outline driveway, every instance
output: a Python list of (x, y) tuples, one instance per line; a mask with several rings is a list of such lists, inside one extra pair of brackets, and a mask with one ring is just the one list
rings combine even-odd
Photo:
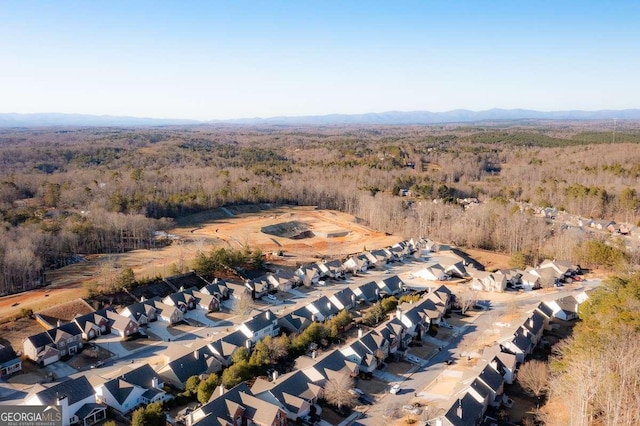
[(194, 309), (187, 312), (184, 316), (187, 321), (191, 320), (195, 320), (203, 326), (214, 327), (219, 323), (213, 320), (208, 317), (206, 312), (200, 309)]
[(163, 341), (169, 341), (174, 339), (174, 335), (169, 332), (168, 329), (169, 324), (166, 322), (160, 321), (156, 321), (148, 324), (146, 329), (151, 333), (156, 336)]

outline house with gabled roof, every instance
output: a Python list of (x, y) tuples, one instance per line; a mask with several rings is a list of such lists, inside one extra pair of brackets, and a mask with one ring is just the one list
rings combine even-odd
[(221, 300), (227, 300), (229, 297), (229, 289), (225, 281), (218, 278), (215, 278), (212, 282), (200, 288), (200, 291), (203, 293), (213, 295), (217, 297)]
[(73, 320), (82, 332), (82, 338), (85, 340), (92, 340), (106, 333), (110, 332), (109, 327), (110, 322), (107, 316), (106, 309), (102, 309), (98, 311), (84, 315), (76, 316)]
[(437, 303), (434, 299), (440, 301), (435, 297), (430, 297), (428, 295), (418, 302), (419, 304), (419, 308), (429, 319), (431, 325), (439, 326), (446, 325), (444, 305)]
[(23, 340), (23, 353), (31, 360), (40, 365), (45, 366), (58, 361), (61, 356), (61, 352), (57, 348), (48, 332), (43, 332), (28, 337)]
[(70, 322), (51, 329), (46, 331), (49, 335), (54, 345), (60, 352), (61, 357), (74, 355), (83, 347), (82, 330), (74, 322)]
[(477, 290), (491, 292), (503, 292), (507, 286), (507, 277), (505, 274), (498, 272), (474, 271), (472, 280), (470, 285), (472, 289)]
[(308, 287), (318, 284), (319, 279), (320, 281), (321, 274), (320, 267), (316, 263), (308, 265), (300, 266), (294, 273), (298, 279), (297, 281)]
[(168, 396), (163, 389), (164, 383), (163, 379), (157, 374), (149, 364), (143, 364), (142, 366), (131, 368), (125, 367), (115, 372), (109, 380), (94, 385), (94, 389), (96, 394), (96, 399), (98, 403), (105, 404), (123, 414), (127, 414), (140, 406), (145, 406), (151, 403), (167, 400)]
[(245, 321), (236, 328), (243, 333), (246, 338), (250, 340), (254, 344), (267, 336), (275, 337), (280, 334), (280, 328), (278, 324), (278, 317), (270, 310), (268, 309), (255, 315), (250, 319)]
[(419, 245), (421, 249), (426, 251), (428, 253), (436, 253), (440, 251), (440, 245), (436, 242), (430, 239), (425, 239), (427, 240), (422, 240)]
[(463, 261), (457, 258), (447, 257), (440, 260), (440, 264), (448, 275), (453, 276), (459, 278), (465, 278), (469, 276)]
[(375, 329), (364, 334), (359, 329), (358, 339), (349, 345), (341, 347), (340, 351), (345, 357), (359, 366), (359, 371), (369, 372), (373, 372), (377, 367), (389, 354), (389, 342), (380, 334)]
[(341, 261), (337, 259), (331, 260), (317, 263), (320, 273), (321, 277), (328, 278), (341, 278), (344, 274), (344, 270), (343, 265)]
[(189, 310), (195, 309), (196, 305), (195, 297), (191, 293), (193, 291), (186, 291), (182, 288), (181, 291), (176, 292), (169, 295), (162, 299), (162, 302), (167, 305), (173, 306), (179, 309), (184, 313), (185, 313)]
[(564, 321), (569, 321), (574, 320), (578, 318), (579, 307), (579, 303), (575, 297), (570, 295), (556, 300), (543, 302), (553, 311), (553, 316)]
[(500, 373), (503, 377), (504, 381), (508, 384), (512, 384), (516, 380), (517, 368), (517, 360), (515, 355), (510, 353), (499, 351), (493, 358), (490, 363), (494, 369)]
[(374, 260), (373, 265), (377, 267), (382, 267), (388, 263), (392, 257), (390, 252), (388, 252), (383, 249), (376, 249), (366, 253), (368, 253), (368, 258), (373, 258)]
[(482, 403), (485, 410), (488, 406), (491, 398), (491, 391), (488, 386), (476, 377), (469, 386), (467, 392), (475, 398), (478, 402)]
[(128, 317), (123, 316), (111, 310), (107, 310), (106, 314), (109, 321), (109, 326), (111, 333), (119, 336), (125, 339), (139, 332), (139, 327), (137, 323), (132, 319)]
[(354, 256), (350, 256), (343, 264), (343, 270), (347, 272), (353, 273), (366, 272), (369, 268), (370, 264), (370, 260), (364, 255), (356, 255)]
[(410, 253), (410, 249), (409, 245), (407, 241), (401, 241), (389, 247), (388, 249), (393, 255), (395, 260), (399, 261), (406, 258)]
[(467, 391), (462, 397), (455, 401), (443, 416), (436, 419), (434, 423), (437, 426), (475, 426), (480, 424), (485, 412), (485, 408), (481, 402), (480, 402)]
[(282, 269), (272, 273), (267, 273), (266, 278), (271, 285), (271, 288), (275, 288), (279, 291), (287, 291), (297, 286), (299, 279), (294, 272), (287, 269)]
[(169, 362), (163, 367), (158, 370), (158, 375), (165, 381), (180, 389), (184, 389), (184, 385), (189, 377), (218, 372), (222, 369), (222, 364), (219, 358), (211, 349), (208, 345), (204, 345), (188, 353)]
[(62, 426), (69, 426), (72, 424), (79, 424), (84, 426), (88, 426), (100, 422), (106, 418), (106, 406), (96, 403), (96, 399), (94, 390), (86, 377), (82, 376), (75, 379), (69, 379), (47, 388), (40, 386), (34, 388), (32, 392), (25, 399), (23, 405), (53, 406), (61, 408)]
[(5, 346), (0, 344), (0, 378), (5, 378), (12, 374), (13, 374), (22, 370), (22, 363), (21, 359), (17, 355), (11, 346)]
[(257, 398), (246, 384), (242, 383), (229, 390), (221, 386), (215, 389), (209, 401), (201, 407), (188, 415), (186, 423), (187, 426), (251, 425), (262, 426), (287, 426), (287, 414), (280, 406), (264, 399)]
[(307, 328), (313, 323), (312, 318), (313, 314), (304, 307), (299, 309), (284, 316), (278, 318), (278, 324), (280, 329), (290, 334), (293, 333), (299, 333), (303, 331)]
[(535, 347), (542, 337), (545, 327), (545, 318), (542, 314), (535, 310), (534, 311), (527, 320), (523, 323), (523, 327), (531, 334), (531, 340)]
[(329, 297), (329, 299), (334, 306), (340, 311), (345, 310), (349, 310), (354, 308), (356, 304), (356, 296), (352, 290), (348, 287), (340, 290)]
[(156, 311), (157, 317), (158, 319), (171, 325), (178, 323), (184, 320), (184, 312), (180, 309), (175, 306), (166, 304), (161, 301), (154, 298), (155, 299), (151, 299)]
[(322, 396), (322, 386), (313, 382), (303, 371), (296, 370), (279, 377), (271, 382), (258, 377), (251, 388), (251, 392), (258, 398), (269, 403), (279, 406), (285, 412), (286, 418), (292, 420), (298, 420), (309, 414), (312, 404), (316, 403)]
[(578, 267), (570, 262), (545, 259), (540, 265), (539, 268), (552, 268), (559, 276), (564, 277), (570, 277), (576, 274), (578, 270)]
[[(554, 285), (559, 280), (563, 278), (563, 275), (559, 273), (553, 268), (527, 268), (526, 271), (528, 273), (539, 277), (539, 283), (541, 287), (550, 287)], [(527, 274), (523, 274), (523, 286), (524, 284), (524, 276)]]
[(432, 291), (445, 305), (446, 309), (450, 311), (452, 303), (455, 299), (455, 295), (444, 285), (441, 286)]
[(204, 311), (208, 313), (220, 310), (220, 300), (218, 296), (200, 292), (201, 291), (195, 290), (189, 289), (184, 292), (191, 294), (195, 300), (195, 304), (196, 308)]
[[(267, 274), (253, 279), (249, 279), (245, 281), (245, 288), (250, 292), (251, 296), (254, 300), (259, 299), (264, 296), (268, 294), (274, 287)], [(238, 296), (234, 291), (234, 297)]]
[(341, 311), (331, 302), (327, 296), (323, 296), (306, 305), (307, 309), (318, 317), (317, 321), (324, 321), (330, 319)]
[(502, 396), (504, 392), (504, 379), (500, 373), (490, 364), (487, 364), (478, 376), (477, 379), (485, 385), (489, 390), (490, 394), (488, 399), (488, 403), (493, 406), (496, 407), (500, 406), (502, 400)]
[(422, 338), (429, 329), (430, 325), (430, 318), (420, 308), (418, 304), (403, 303), (397, 306), (396, 311), (395, 318), (399, 320), (406, 328), (406, 334), (411, 336), (416, 340), (421, 340)]
[(449, 279), (449, 275), (445, 271), (443, 267), (439, 264), (434, 264), (420, 269), (412, 273), (414, 277), (416, 277), (428, 281), (445, 281)]
[(309, 358), (303, 357), (299, 358), (296, 362), (296, 368), (301, 369), (314, 383), (318, 383), (323, 385), (326, 380), (346, 375), (350, 377), (357, 377), (359, 373), (359, 365), (346, 358), (337, 348), (324, 356), (318, 358), (314, 357)]
[(531, 353), (534, 346), (532, 342), (528, 336), (519, 329), (515, 334), (513, 339), (502, 344), (501, 347), (505, 352), (511, 353), (515, 355), (518, 363), (524, 362), (525, 357)]
[(356, 297), (356, 301), (362, 301), (372, 303), (378, 301), (380, 298), (380, 288), (376, 282), (371, 281), (354, 288), (353, 292)]
[(544, 326), (545, 330), (549, 330), (551, 329), (550, 324), (550, 322), (553, 317), (553, 309), (548, 305), (543, 302), (540, 302), (535, 309), (535, 312), (539, 313), (543, 318), (544, 320)]
[(120, 311), (120, 315), (129, 318), (133, 320), (141, 326), (149, 325), (149, 323), (157, 320), (157, 314), (156, 309), (153, 303), (146, 303), (143, 299), (143, 301), (132, 304), (127, 306)]
[(523, 272), (520, 278), (520, 282), (524, 290), (529, 291), (536, 289), (541, 288), (542, 284), (542, 279), (540, 275), (535, 274), (531, 272)]
[(394, 353), (399, 350), (403, 350), (407, 348), (412, 339), (412, 336), (406, 332), (406, 326), (398, 319), (394, 317), (394, 318), (380, 326), (376, 330), (379, 334), (389, 342), (389, 353)]
[(378, 359), (375, 354), (370, 351), (363, 343), (357, 340), (349, 344), (344, 346), (339, 349), (342, 354), (348, 359), (358, 365), (359, 371), (371, 373), (378, 367)]
[(381, 280), (376, 282), (380, 289), (380, 293), (388, 295), (388, 296), (401, 294), (404, 290), (406, 286), (405, 285), (398, 275), (393, 275), (385, 278)]
[(250, 338), (248, 338), (244, 332), (239, 329), (211, 342), (208, 346), (221, 361), (224, 368), (230, 365), (232, 357), (236, 350), (241, 347), (246, 347), (249, 351), (253, 344)]

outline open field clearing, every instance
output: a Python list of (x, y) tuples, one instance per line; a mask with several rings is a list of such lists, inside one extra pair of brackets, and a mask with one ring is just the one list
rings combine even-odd
[[(374, 231), (358, 223), (356, 217), (335, 211), (317, 210), (313, 207), (282, 206), (257, 211), (240, 206), (221, 209), (185, 218), (170, 233), (180, 238), (168, 246), (151, 250), (137, 250), (119, 254), (88, 256), (85, 261), (47, 273), (48, 287), (0, 298), (0, 323), (20, 313), (22, 309), (30, 309), (35, 312), (86, 295), (83, 283), (93, 280), (98, 282), (114, 280), (122, 267), (131, 267), (137, 278), (169, 275), (174, 266), (189, 269), (192, 260), (199, 251), (207, 252), (214, 248), (224, 247), (239, 249), (246, 245), (252, 248), (261, 248), (265, 254), (281, 252), (283, 256), (275, 256), (271, 261), (291, 265), (313, 262), (325, 257), (341, 258), (349, 254), (391, 245), (399, 241), (400, 237)], [(307, 232), (298, 239), (294, 239), (262, 232), (262, 228), (269, 227), (276, 232), (289, 230), (291, 222), (302, 225)]]

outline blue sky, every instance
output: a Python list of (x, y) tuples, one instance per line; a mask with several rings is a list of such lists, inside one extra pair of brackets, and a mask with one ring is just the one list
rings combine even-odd
[(416, 110), (443, 111), (454, 109), (526, 108), (542, 110), (638, 108), (640, 100), (640, 2), (636, 1), (397, 1), (68, 1), (0, 1), (0, 112), (54, 112), (171, 118), (215, 119)]

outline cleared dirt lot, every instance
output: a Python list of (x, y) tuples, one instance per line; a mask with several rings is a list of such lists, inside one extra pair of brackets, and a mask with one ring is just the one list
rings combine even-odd
[[(90, 256), (85, 261), (47, 273), (48, 287), (20, 294), (0, 298), (0, 323), (20, 313), (22, 309), (31, 309), (35, 312), (87, 294), (82, 284), (89, 281), (99, 281), (114, 279), (122, 267), (132, 267), (137, 278), (169, 275), (173, 265), (187, 269), (198, 251), (207, 251), (219, 247), (240, 248), (247, 244), (252, 248), (261, 248), (264, 253), (282, 252), (283, 256), (273, 257), (272, 262), (293, 265), (316, 261), (324, 257), (339, 258), (362, 251), (365, 247), (369, 249), (389, 246), (399, 241), (400, 237), (374, 231), (361, 224), (355, 217), (336, 211), (318, 210), (313, 207), (283, 206), (233, 206), (182, 218), (170, 233), (178, 237), (171, 245), (153, 250), (138, 250), (120, 254)], [(262, 228), (290, 222), (303, 223), (310, 232), (305, 238), (294, 239), (263, 233)]]

